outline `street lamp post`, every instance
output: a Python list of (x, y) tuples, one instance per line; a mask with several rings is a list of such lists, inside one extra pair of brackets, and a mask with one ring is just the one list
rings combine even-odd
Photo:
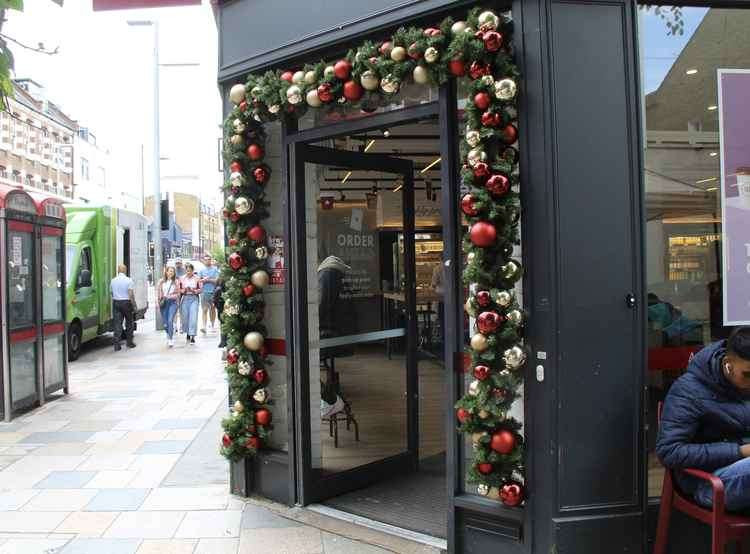
[[(154, 112), (153, 125), (153, 193), (154, 199), (153, 222), (154, 262), (153, 274), (155, 285), (158, 277), (162, 275), (161, 220), (160, 202), (161, 198), (160, 187), (160, 132), (159, 109), (159, 42), (158, 21), (152, 20), (143, 21), (128, 21), (129, 26), (151, 26), (153, 30), (153, 105)], [(155, 321), (157, 330), (163, 330), (164, 326), (161, 317), (160, 310), (156, 309)]]

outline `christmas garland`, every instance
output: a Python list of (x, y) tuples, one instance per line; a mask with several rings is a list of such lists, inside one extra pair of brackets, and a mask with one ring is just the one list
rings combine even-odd
[(233, 461), (256, 454), (272, 430), (265, 341), (263, 289), (268, 285), (267, 260), (270, 249), (261, 221), (269, 215), (263, 192), (271, 171), (263, 162), (265, 135), (262, 125), (285, 114), (298, 118), (309, 108), (342, 109), (353, 105), (368, 113), (390, 103), (404, 82), (441, 84), (451, 77), (470, 77), (470, 97), (465, 108), (466, 130), (461, 143), (461, 155), (466, 162), (461, 171), (462, 191), (461, 208), (471, 226), (462, 246), (467, 255), (464, 278), (470, 292), (465, 310), (476, 319), (476, 333), (472, 336), (468, 368), (474, 376), (466, 395), (455, 404), (459, 431), (472, 435), (475, 456), (468, 473), (469, 481), (478, 484), (477, 492), (516, 507), (524, 500), (522, 424), (507, 414), (519, 395), (526, 352), (520, 342), (524, 316), (512, 290), (522, 274), (520, 263), (512, 259), (513, 246), (519, 242), (518, 229), (520, 214), (518, 165), (516, 107), (518, 72), (512, 58), (511, 19), (478, 9), (472, 10), (465, 21), (444, 20), (438, 28), (402, 28), (382, 44), (367, 42), (334, 64), (309, 64), (297, 71), (274, 71), (248, 77), (247, 83), (232, 86), (229, 97), (235, 106), (225, 122), (224, 157), (231, 170), (225, 186), (227, 197), (224, 211), (228, 236), (227, 260), (222, 266), (225, 305), (222, 328), (229, 344), (226, 367), (233, 407), (231, 415), (223, 421), (222, 454)]

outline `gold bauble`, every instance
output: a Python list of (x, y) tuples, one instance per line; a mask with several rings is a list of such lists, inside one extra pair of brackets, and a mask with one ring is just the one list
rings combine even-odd
[(500, 500), (500, 493), (499, 488), (495, 487), (490, 487), (487, 495), (487, 498), (494, 500)]
[(311, 85), (316, 83), (317, 79), (316, 74), (314, 71), (307, 71), (304, 76), (304, 80), (305, 84)]
[(427, 84), (429, 81), (429, 73), (425, 67), (419, 65), (414, 68), (413, 73), (413, 78), (415, 83), (420, 84)]
[(502, 307), (506, 307), (512, 304), (513, 298), (513, 294), (508, 291), (498, 291), (496, 295), (496, 302)]
[(268, 273), (264, 270), (256, 270), (251, 276), (251, 282), (255, 287), (263, 288), (267, 286), (269, 282), (269, 277)]
[(467, 132), (465, 137), (468, 144), (473, 148), (479, 145), (481, 141), (481, 136), (479, 132), (475, 130)]
[(526, 358), (526, 354), (524, 350), (520, 347), (516, 345), (504, 351), (503, 355), (503, 359), (508, 369), (515, 370), (521, 367), (525, 362)]
[(481, 83), (487, 86), (493, 86), (495, 82), (493, 76), (491, 75), (485, 75), (481, 77)]
[(241, 119), (237, 118), (233, 120), (233, 124), (234, 132), (240, 134), (246, 131), (246, 127), (244, 123)]
[(260, 246), (255, 249), (255, 254), (256, 258), (261, 259), (266, 259), (268, 256), (268, 250), (266, 246)]
[(245, 98), (245, 86), (241, 84), (236, 84), (231, 87), (229, 94), (229, 97), (231, 102), (236, 105), (240, 104)]
[(468, 152), (467, 157), (467, 161), (469, 166), (473, 168), (480, 162), (486, 162), (487, 156), (483, 149), (475, 148)]
[(244, 346), (249, 350), (253, 351), (257, 351), (261, 349), (263, 345), (264, 341), (263, 334), (253, 331), (246, 334), (243, 340)]
[(239, 134), (235, 134), (230, 137), (230, 143), (235, 146), (241, 146), (244, 142), (243, 136)]
[(407, 52), (405, 48), (401, 46), (396, 46), (390, 51), (390, 56), (393, 61), (399, 62), (404, 60), (407, 56)]
[(478, 352), (482, 352), (488, 348), (488, 340), (486, 336), (480, 333), (477, 333), (472, 336), (470, 343), (472, 349)]
[(480, 441), (484, 434), (483, 432), (476, 432), (471, 435), (473, 445), (476, 446), (480, 444)]
[(370, 70), (366, 70), (360, 78), (360, 82), (363, 87), (367, 90), (375, 90), (379, 87), (380, 81), (376, 73)]
[(519, 309), (510, 310), (506, 315), (507, 320), (510, 321), (513, 325), (520, 326), (523, 322), (523, 314)]
[(439, 52), (435, 47), (428, 47), (424, 53), (424, 58), (427, 63), (433, 63), (437, 61), (440, 57)]

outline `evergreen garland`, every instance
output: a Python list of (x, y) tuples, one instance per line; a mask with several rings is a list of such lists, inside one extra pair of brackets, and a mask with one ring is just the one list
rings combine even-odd
[(468, 472), (469, 481), (478, 484), (478, 492), (515, 507), (524, 500), (522, 423), (507, 415), (523, 383), (522, 369), (527, 355), (521, 343), (524, 316), (512, 290), (522, 275), (521, 263), (512, 259), (513, 247), (519, 243), (518, 226), (520, 211), (516, 118), (516, 90), (519, 74), (513, 60), (511, 19), (475, 7), (464, 21), (445, 20), (437, 28), (400, 28), (384, 43), (366, 42), (333, 65), (322, 61), (293, 72), (272, 71), (248, 77), (246, 84), (233, 86), (229, 95), (235, 106), (224, 124), (224, 157), (231, 170), (224, 188), (227, 196), (224, 212), (229, 240), (221, 273), (225, 285), (223, 325), (229, 347), (226, 368), (233, 406), (232, 414), (223, 421), (222, 454), (234, 461), (254, 455), (267, 439), (271, 429), (266, 363), (263, 288), (268, 283), (267, 256), (272, 252), (261, 224), (269, 215), (264, 189), (271, 170), (263, 162), (265, 138), (263, 124), (287, 114), (299, 118), (309, 107), (333, 110), (357, 107), (368, 113), (390, 103), (402, 84), (411, 80), (421, 84), (442, 84), (452, 76), (470, 78), (469, 96), (465, 111), (466, 130), (461, 138), (460, 155), (467, 161), (461, 169), (462, 209), (471, 228), (462, 244), (467, 256), (463, 279), (471, 291), (465, 310), (478, 321), (467, 355), (467, 370), (476, 378), (456, 405), (459, 431), (472, 435), (475, 456)]

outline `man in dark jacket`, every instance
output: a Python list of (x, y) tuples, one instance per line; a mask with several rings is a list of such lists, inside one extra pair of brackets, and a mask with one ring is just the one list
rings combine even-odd
[[(735, 330), (728, 340), (710, 344), (695, 355), (688, 367), (688, 371), (673, 384), (666, 398), (656, 448), (657, 454), (664, 465), (671, 468), (694, 468), (711, 472), (722, 480), (725, 488), (725, 501), (727, 509), (735, 511), (750, 508), (750, 327), (742, 327)], [(700, 504), (710, 507), (712, 503), (712, 490), (707, 482), (677, 472), (679, 486), (687, 493), (692, 494)]]

